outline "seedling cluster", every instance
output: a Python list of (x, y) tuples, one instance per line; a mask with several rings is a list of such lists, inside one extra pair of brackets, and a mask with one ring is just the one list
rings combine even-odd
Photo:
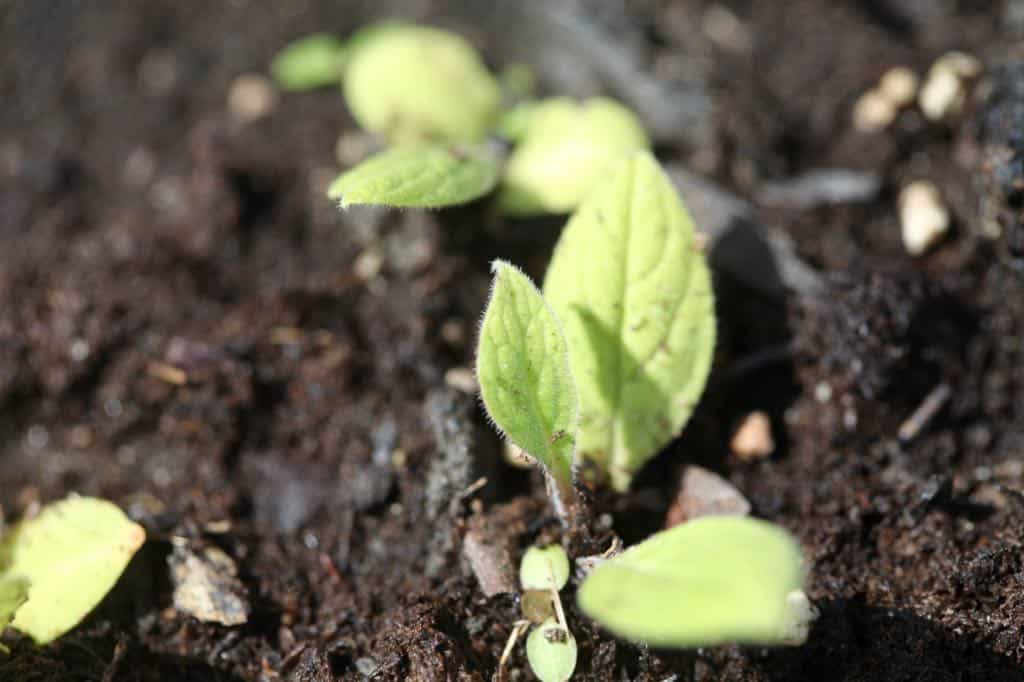
[[(345, 43), (316, 36), (289, 47), (273, 66), (278, 79), (297, 88), (340, 81), (350, 110), (361, 127), (384, 137), (392, 147), (338, 176), (328, 194), (342, 204), (437, 207), (472, 201), (493, 192), (497, 208), (506, 214), (571, 213), (539, 289), (514, 265), (498, 259), (477, 348), (477, 375), (485, 408), (495, 427), (543, 468), (554, 508), (570, 530), (577, 522), (577, 483), (586, 470), (589, 483), (626, 491), (636, 473), (683, 430), (704, 389), (712, 363), (716, 326), (710, 272), (690, 214), (651, 152), (642, 126), (630, 111), (613, 100), (522, 99), (523, 87), (502, 88), (502, 83), (530, 81), (521, 74), (501, 80), (489, 72), (474, 49), (462, 38), (436, 29), (393, 23), (367, 28)], [(805, 570), (798, 545), (786, 531), (766, 522), (742, 517), (712, 517), (691, 521), (655, 535), (620, 554), (601, 558), (577, 588), (579, 608), (621, 638), (662, 646), (697, 647), (733, 641), (769, 645), (803, 643), (813, 610), (802, 591)], [(522, 561), (523, 605), (535, 616), (516, 625), (502, 661), (529, 622), (537, 623), (527, 641), (528, 660), (542, 682), (568, 680), (575, 666), (576, 646), (558, 594), (569, 580), (569, 561), (560, 546), (528, 550)]]

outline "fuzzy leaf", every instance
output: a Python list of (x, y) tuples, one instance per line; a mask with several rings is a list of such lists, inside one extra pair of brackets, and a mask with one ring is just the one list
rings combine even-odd
[(520, 564), (520, 582), (523, 590), (561, 590), (567, 582), (570, 574), (570, 567), (567, 555), (564, 549), (558, 545), (551, 545), (545, 548), (531, 547), (525, 552)]
[(502, 261), (495, 261), (493, 290), (483, 319), (477, 355), (477, 372), (483, 401), (491, 418), (512, 442), (547, 468), (554, 478), (564, 484), (571, 482), (577, 415), (577, 396), (569, 365), (566, 343), (559, 322), (528, 277), (512, 265)]
[(498, 156), (486, 145), (474, 146), (427, 146), (397, 147), (373, 156), (338, 177), (329, 187), (328, 198), (339, 200), (342, 208), (358, 204), (374, 204), (398, 207), (420, 207), (433, 208), (467, 203), (489, 192), (497, 182), (501, 165)]
[(575, 669), (577, 657), (577, 644), (572, 634), (563, 628), (553, 619), (549, 619), (532, 631), (527, 640), (527, 656), (531, 669), (541, 682), (565, 682), (570, 679)]
[[(20, 577), (7, 577), (0, 574), (0, 635), (12, 620), (17, 610), (28, 599), (29, 581)], [(7, 652), (6, 648), (0, 643), (0, 652)]]
[(499, 207), (509, 214), (567, 213), (576, 207), (596, 180), (600, 178), (615, 161), (650, 145), (641, 124), (632, 112), (614, 100), (596, 97), (580, 104), (568, 98), (556, 98), (515, 108), (501, 120), (501, 130), (511, 138), (521, 140), (508, 162), (499, 195)]
[(716, 328), (710, 276), (705, 257), (696, 244), (693, 223), (671, 183), (648, 152), (640, 152), (617, 163), (580, 206), (561, 235), (545, 278), (544, 295), (564, 325), (580, 402), (579, 452), (610, 476), (614, 489), (626, 490), (635, 472), (682, 429), (703, 391), (711, 363)]
[(46, 506), (37, 517), (17, 523), (0, 541), (0, 569), (4, 578), (26, 578), (30, 583), (29, 598), (17, 611), (11, 625), (43, 644), (55, 639), (79, 623), (111, 589), (132, 557), (145, 540), (145, 533), (141, 526), (131, 521), (114, 505), (103, 500), (81, 497), (71, 498)]
[(767, 522), (748, 517), (703, 517), (656, 534), (619, 555), (598, 565), (582, 583), (577, 595), (581, 609), (618, 637), (662, 647), (701, 647), (733, 642), (767, 645), (785, 644), (792, 642), (795, 604), (789, 595), (801, 589), (804, 577), (800, 547), (785, 530)]
[(474, 48), (460, 36), (434, 28), (397, 23), (365, 29), (353, 39), (343, 82), (345, 98), (354, 117), (365, 130), (385, 135), (395, 142), (431, 140), (446, 141), (476, 141), (484, 137), (496, 118), (501, 101), (501, 91), (498, 82), (485, 66)]
[(271, 72), (276, 82), (285, 90), (307, 90), (340, 84), (346, 52), (345, 43), (331, 34), (319, 33), (295, 41), (286, 46), (274, 59), (271, 65)]

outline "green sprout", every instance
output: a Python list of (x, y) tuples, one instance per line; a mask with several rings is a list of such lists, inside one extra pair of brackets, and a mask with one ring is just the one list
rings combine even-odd
[(271, 65), (271, 72), (276, 82), (285, 90), (307, 90), (340, 84), (348, 49), (343, 41), (329, 34), (319, 33), (298, 40), (290, 44), (276, 56)]
[(710, 646), (730, 642), (764, 645), (802, 644), (815, 614), (803, 592), (804, 570), (799, 544), (784, 530), (767, 522), (744, 517), (714, 516), (696, 519), (657, 534), (598, 565), (583, 582), (576, 596), (581, 610), (619, 637), (656, 646), (681, 648)]
[[(344, 173), (331, 185), (328, 195), (343, 207), (362, 204), (402, 207), (436, 208), (466, 203), (495, 191), (496, 207), (509, 215), (571, 212), (610, 163), (650, 145), (637, 117), (622, 105), (605, 97), (578, 102), (562, 97), (524, 101), (534, 87), (532, 71), (520, 64), (509, 64), (498, 77), (490, 72), (475, 49), (460, 36), (436, 28), (386, 21), (362, 29), (346, 42), (325, 34), (317, 34), (288, 45), (272, 62), (271, 72), (284, 89), (299, 90), (340, 82), (347, 106), (361, 129), (384, 137), (394, 148), (369, 158)], [(508, 145), (483, 144), (488, 137), (506, 141)], [(456, 179), (444, 180), (441, 175), (449, 168)]]
[[(545, 279), (543, 297), (523, 275), (504, 263), (495, 264), (495, 287), (484, 318), (477, 355), (477, 371), (485, 406), (494, 422), (512, 442), (543, 465), (565, 492), (578, 456), (589, 459), (616, 490), (625, 490), (637, 470), (682, 430), (700, 396), (708, 376), (714, 344), (715, 322), (710, 277), (704, 254), (696, 247), (693, 223), (669, 181), (649, 152), (638, 152), (616, 163), (572, 216), (557, 246)], [(578, 417), (570, 408), (578, 399)]]
[(548, 613), (546, 609), (538, 609), (536, 614), (529, 614), (541, 622), (528, 637), (526, 646), (528, 662), (537, 677), (543, 682), (564, 682), (570, 678), (575, 668), (577, 653), (576, 641), (568, 627), (559, 592), (568, 582), (570, 570), (568, 558), (564, 550), (557, 544), (545, 548), (531, 547), (523, 556), (520, 566), (520, 581), (524, 591), (523, 601), (525, 612), (531, 596), (541, 594), (554, 613)]
[(0, 630), (7, 624), (29, 636), (40, 644), (45, 644), (62, 635), (80, 622), (110, 590), (145, 539), (144, 528), (129, 520), (114, 504), (98, 499), (74, 496), (43, 508), (38, 516), (20, 522), (7, 531), (0, 541)]

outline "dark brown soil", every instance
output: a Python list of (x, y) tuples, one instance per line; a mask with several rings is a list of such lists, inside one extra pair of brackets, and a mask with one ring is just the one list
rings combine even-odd
[[(339, 133), (354, 128), (336, 91), (281, 96), (270, 117), (243, 125), (227, 112), (227, 90), (236, 75), (261, 70), (286, 40), (321, 29), (345, 34), (381, 8), (358, 2), (0, 2), (0, 505), (9, 520), (72, 491), (111, 498), (144, 524), (151, 538), (110, 597), (79, 629), (44, 649), (14, 637), (0, 667), (3, 680), (490, 680), (519, 608), (514, 594), (485, 598), (459, 554), (471, 514), (489, 515), (519, 551), (541, 534), (555, 534), (539, 478), (501, 462), (499, 440), (485, 425), (472, 397), (445, 387), (447, 369), (471, 365), (475, 328), (488, 288), (488, 260), (500, 254), (541, 273), (560, 222), (502, 223), (482, 203), (446, 213), (338, 211), (323, 198)], [(875, 172), (883, 189), (864, 203), (760, 209), (761, 220), (784, 229), (826, 280), (825, 294), (773, 300), (718, 273), (720, 350), (707, 395), (686, 433), (653, 463), (626, 496), (595, 501), (629, 543), (661, 527), (685, 462), (696, 461), (725, 474), (749, 499), (756, 515), (785, 525), (801, 539), (812, 567), (808, 592), (823, 612), (804, 647), (776, 650), (728, 647), (661, 654), (614, 641), (571, 607), (568, 615), (581, 648), (577, 680), (1024, 680), (1024, 496), (1024, 280), (1013, 264), (1019, 245), (982, 237), (982, 208), (1019, 221), (1019, 189), (991, 164), (1019, 162), (1023, 136), (1011, 102), (992, 115), (978, 102), (964, 124), (935, 125), (908, 111), (886, 133), (860, 134), (849, 125), (852, 102), (892, 65), (907, 64), (922, 72), (948, 48), (977, 54), (992, 74), (1023, 37), (1011, 21), (1010, 2), (728, 2), (744, 32), (730, 44), (710, 40), (701, 20), (711, 2), (631, 3), (632, 19), (665, 65), (681, 55), (706, 76), (716, 113), (700, 148), (665, 141), (658, 152), (749, 198), (764, 184), (827, 166)], [(167, 562), (173, 536), (217, 545), (235, 559), (253, 611), (244, 627), (204, 624), (173, 610)], [(955, 216), (955, 234), (927, 257), (912, 260), (901, 247), (895, 197), (903, 183), (922, 176), (937, 181)], [(780, 447), (770, 459), (746, 463), (727, 454), (731, 429), (752, 408), (769, 411)], [(942, 383), (953, 396), (916, 438), (900, 441), (899, 425)], [(1023, 70), (1010, 68), (1003, 94), (1024, 100)], [(413, 15), (450, 18), (452, 8), (409, 2)], [(514, 679), (531, 679), (521, 649), (509, 661)], [(368, 278), (366, 254), (381, 255), (381, 272)], [(988, 154), (994, 145), (1017, 147), (1018, 157)], [(462, 492), (482, 474), (487, 486), (464, 498)], [(495, 62), (484, 30), (473, 37)]]

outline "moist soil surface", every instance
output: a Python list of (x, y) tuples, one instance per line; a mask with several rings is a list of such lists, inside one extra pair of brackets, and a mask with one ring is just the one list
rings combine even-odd
[[(44, 648), (10, 633), (0, 667), (2, 680), (491, 680), (520, 608), (516, 593), (486, 597), (462, 550), (467, 533), (482, 533), (516, 559), (529, 544), (560, 538), (537, 473), (510, 466), (458, 369), (472, 366), (477, 322), (487, 295), (490, 260), (501, 255), (540, 277), (563, 220), (503, 221), (486, 201), (443, 212), (336, 210), (322, 192), (339, 168), (335, 148), (368, 150), (336, 90), (278, 95), (266, 117), (243, 121), (228, 104), (232, 80), (242, 73), (260, 73), (286, 41), (319, 30), (345, 34), (391, 6), (329, 0), (288, 3), (233, 2), (48, 3), (0, 1), (0, 504), (8, 523), (72, 492), (109, 498), (146, 527), (149, 540), (101, 606), (70, 634)], [(658, 138), (657, 153), (751, 202), (757, 220), (786, 234), (820, 279), (820, 289), (774, 296), (715, 271), (720, 344), (708, 391), (683, 435), (652, 462), (625, 495), (594, 493), (592, 532), (572, 545), (575, 555), (605, 551), (614, 532), (630, 544), (663, 527), (687, 463), (717, 470), (747, 497), (755, 514), (792, 530), (809, 558), (808, 593), (821, 612), (804, 647), (776, 649), (730, 646), (667, 653), (618, 642), (577, 611), (570, 586), (563, 595), (580, 651), (575, 680), (1024, 680), (1024, 496), (1024, 281), (1014, 259), (1020, 237), (1019, 155), (1024, 104), (1024, 70), (1011, 64), (1021, 37), (1020, 2), (643, 2), (620, 11), (621, 32), (641, 37), (645, 77), (686, 72), (713, 104), (706, 131)], [(985, 68), (960, 116), (937, 124), (912, 106), (884, 131), (861, 133), (850, 123), (854, 101), (894, 65), (924, 72), (951, 48), (977, 55)], [(244, 625), (207, 623), (174, 608), (171, 568), (181, 550), (221, 550), (237, 564), (238, 582), (225, 581), (249, 610)], [(898, 201), (901, 186), (920, 177), (936, 182), (954, 219), (951, 233), (925, 256), (911, 258), (901, 246)], [(845, 201), (766, 201), (765, 188), (824, 167), (869, 174), (879, 189)], [(736, 423), (755, 409), (770, 415), (776, 449), (768, 458), (742, 459), (729, 452)], [(459, 19), (458, 4), (410, 3), (401, 13), (465, 29), (495, 67), (503, 63), (492, 33)], [(520, 645), (508, 660), (507, 679), (532, 679)], [(939, 409), (904, 426), (930, 395)], [(1004, 223), (1003, 239), (987, 237), (993, 214)]]

